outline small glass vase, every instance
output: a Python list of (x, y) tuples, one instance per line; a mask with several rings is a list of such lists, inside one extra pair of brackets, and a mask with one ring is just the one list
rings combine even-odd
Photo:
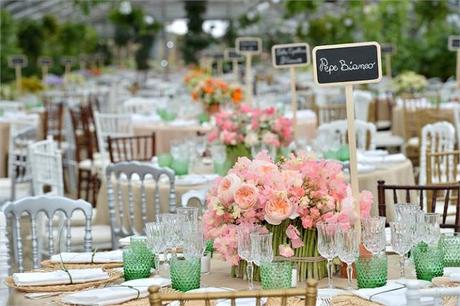
[(167, 154), (162, 154), (158, 155), (158, 163), (160, 167), (171, 167), (171, 166), (173, 159), (171, 155), (166, 153)]
[(151, 251), (148, 247), (146, 237), (135, 237), (130, 238), (130, 246), (123, 250), (124, 277), (126, 281), (135, 279), (148, 278), (151, 272), (151, 268), (154, 267), (154, 256)]
[(170, 276), (172, 284), (172, 288), (180, 291), (185, 292), (194, 289), (200, 288), (201, 266), (201, 258), (196, 257), (188, 258), (180, 258), (173, 256), (170, 261)]
[(171, 166), (174, 171), (176, 175), (184, 175), (188, 174), (189, 162), (189, 160), (187, 159), (180, 159), (182, 160), (177, 159), (173, 159), (172, 164)]
[(387, 281), (388, 269), (388, 263), (387, 256), (383, 254), (378, 255), (370, 256), (363, 256), (359, 257), (355, 264), (356, 269), (357, 279), (358, 288), (373, 288), (380, 287), (385, 285)]
[(443, 275), (444, 264), (443, 263), (443, 258), (444, 254), (441, 248), (437, 246), (430, 246), (425, 243), (420, 243), (412, 249), (412, 255), (414, 260), (417, 278), (422, 280), (431, 281), (434, 277), (438, 277)]
[(278, 262), (273, 262), (265, 263), (261, 264), (260, 269), (261, 284), (263, 289), (280, 289), (291, 288), (292, 282), (292, 262), (280, 261)]
[(440, 241), (440, 245), (443, 252), (443, 263), (445, 267), (460, 267), (460, 233), (448, 233), (442, 234)]

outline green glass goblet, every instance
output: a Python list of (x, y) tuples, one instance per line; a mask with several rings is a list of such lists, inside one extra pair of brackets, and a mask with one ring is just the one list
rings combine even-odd
[(194, 289), (200, 288), (201, 266), (201, 258), (197, 257), (187, 258), (179, 258), (173, 256), (170, 261), (170, 276), (172, 284), (172, 288), (180, 291), (185, 292)]
[(292, 262), (278, 261), (280, 262), (272, 262), (262, 263), (260, 267), (261, 284), (263, 289), (280, 289), (291, 288), (292, 284)]

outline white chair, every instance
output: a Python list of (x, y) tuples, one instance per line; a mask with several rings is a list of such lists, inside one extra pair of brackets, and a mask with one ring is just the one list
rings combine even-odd
[(460, 306), (460, 287), (456, 287), (444, 288), (445, 287), (437, 288), (428, 288), (420, 289), (418, 284), (415, 280), (410, 280), (407, 284), (406, 298), (407, 300), (407, 306), (418, 306), (423, 304), (421, 300), (424, 297), (431, 297), (435, 298), (446, 297), (458, 297), (457, 306)]
[(151, 113), (155, 112), (155, 111), (158, 106), (152, 99), (144, 98), (134, 97), (127, 100), (123, 103), (123, 108), (122, 106), (123, 113), (128, 114), (136, 114)]
[(5, 215), (1, 210), (0, 213), (0, 290), (4, 288), (7, 288), (4, 282), (7, 276), (8, 278), (10, 268), (9, 263), (9, 257), (8, 240), (6, 236), (6, 220)]
[(372, 93), (368, 91), (358, 90), (354, 90), (353, 93), (353, 101), (355, 105), (355, 118), (358, 120), (364, 121), (368, 121), (369, 106), (373, 99), (373, 97)]
[(419, 184), (422, 185), (426, 184), (427, 180), (426, 175), (426, 153), (428, 149), (431, 153), (440, 152), (453, 151), (455, 143), (455, 129), (451, 123), (443, 121), (432, 124), (425, 125), (422, 130), (422, 139), (420, 149), (420, 171)]
[(23, 104), (20, 102), (14, 101), (0, 100), (0, 113), (5, 113), (10, 112), (14, 113), (19, 112), (24, 108)]
[(31, 163), (32, 177), (34, 195), (40, 195), (44, 194), (44, 187), (49, 188), (48, 194), (64, 196), (64, 187), (62, 169), (62, 159), (60, 151), (57, 147), (57, 143), (53, 141), (50, 135), (46, 140), (40, 141), (33, 144), (29, 145), (29, 154)]
[[(357, 148), (364, 150), (371, 150), (375, 149), (374, 139), (376, 132), (376, 126), (372, 123), (359, 120), (355, 121), (356, 132), (356, 136)], [(323, 124), (318, 128), (318, 134), (324, 134), (332, 139), (338, 136), (341, 144), (346, 144), (348, 139), (347, 130), (347, 120), (337, 120), (329, 123)]]
[[(33, 268), (39, 268), (41, 259), (40, 242), (41, 238), (45, 237), (44, 232), (47, 227), (48, 236), (47, 247), (49, 256), (61, 251), (71, 252), (72, 233), (70, 220), (75, 211), (81, 211), (85, 216), (85, 225), (83, 237), (84, 242), (84, 251), (90, 252), (92, 247), (91, 221), (92, 215), (92, 206), (88, 202), (81, 200), (75, 200), (59, 196), (40, 196), (36, 197), (28, 197), (15, 202), (11, 202), (4, 206), (3, 211), (12, 227), (13, 248), (19, 272), (24, 272), (24, 257), (23, 240), (21, 236), (22, 218), (24, 213), (30, 218), (31, 230), (32, 258)], [(62, 214), (65, 220), (62, 224), (62, 233), (53, 230), (53, 218), (58, 214)], [(59, 250), (55, 250), (55, 237), (60, 237), (64, 239), (61, 244), (57, 246)], [(40, 218), (44, 218), (45, 215), (47, 220), (45, 228), (43, 228)]]
[(8, 178), (0, 178), (0, 205), (7, 200), (13, 201), (23, 197), (32, 195), (32, 181), (30, 165), (28, 161), (28, 145), (36, 140), (37, 130), (35, 124), (21, 123), (14, 123), (10, 125), (9, 137), (8, 160)]
[(108, 136), (115, 137), (125, 137), (133, 135), (133, 128), (132, 119), (130, 114), (107, 114), (103, 113), (95, 112), (95, 121), (97, 137), (101, 162), (102, 166), (101, 173), (105, 173), (105, 167), (109, 164), (108, 145), (106, 140)]
[(191, 190), (185, 193), (181, 196), (181, 203), (182, 207), (186, 207), (190, 206), (195, 207), (197, 203), (200, 210), (200, 215), (206, 208), (206, 196), (208, 192), (208, 188), (202, 188), (204, 189), (195, 190)]

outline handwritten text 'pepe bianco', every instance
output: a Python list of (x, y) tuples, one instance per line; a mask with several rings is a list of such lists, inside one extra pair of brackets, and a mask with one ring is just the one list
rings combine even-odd
[(323, 71), (328, 73), (331, 74), (340, 70), (344, 72), (348, 71), (365, 70), (369, 70), (374, 69), (375, 63), (376, 62), (356, 64), (349, 60), (348, 64), (345, 60), (339, 60), (339, 65), (337, 65), (329, 64), (327, 59), (325, 58), (320, 58), (320, 64), (319, 69), (321, 72)]

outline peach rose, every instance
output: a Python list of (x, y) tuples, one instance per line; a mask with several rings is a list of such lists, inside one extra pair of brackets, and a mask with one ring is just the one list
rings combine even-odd
[(224, 203), (226, 204), (230, 203), (233, 199), (234, 193), (236, 190), (241, 184), (241, 179), (236, 175), (232, 173), (224, 177), (220, 182), (218, 186), (218, 191), (217, 189), (219, 199)]
[(248, 184), (241, 184), (235, 192), (234, 195), (234, 199), (236, 203), (240, 208), (243, 211), (251, 208), (256, 204), (258, 199), (257, 195), (258, 191), (256, 187), (254, 185)]
[(284, 257), (292, 257), (294, 254), (294, 252), (292, 248), (287, 244), (282, 244), (280, 245), (279, 246), (279, 254)]
[(294, 206), (288, 198), (286, 193), (282, 192), (278, 192), (273, 194), (271, 198), (266, 202), (265, 209), (265, 220), (269, 223), (273, 225), (278, 225), (284, 220), (290, 217), (294, 212)]

